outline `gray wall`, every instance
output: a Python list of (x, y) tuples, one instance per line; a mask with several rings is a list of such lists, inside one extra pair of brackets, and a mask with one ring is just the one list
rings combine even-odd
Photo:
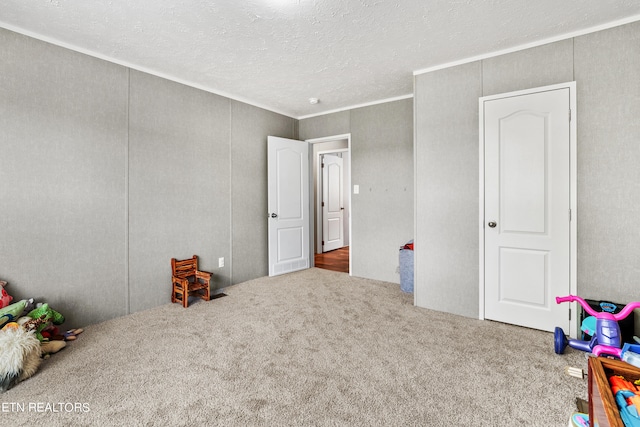
[[(266, 225), (266, 135), (296, 138), (296, 120), (0, 29), (0, 183), (0, 278), (9, 281), (8, 291), (16, 300), (32, 297), (64, 313), (70, 326), (81, 326), (170, 302), (170, 259), (199, 255), (202, 268), (214, 272), (214, 289), (267, 274)], [(218, 257), (225, 257), (225, 268), (218, 268)]]
[(414, 289), (415, 301), (418, 306), (459, 314), (478, 313), (478, 235), (477, 231), (478, 207), (478, 98), (481, 94), (481, 63), (474, 62), (454, 68), (417, 76), (415, 86), (416, 145), (415, 150), (416, 172), (416, 215), (415, 280)]
[(130, 71), (130, 77), (128, 182), (128, 230), (129, 293), (131, 312), (167, 303), (168, 282), (170, 290), (170, 265), (168, 261), (173, 257), (183, 259), (198, 254), (202, 270), (215, 272), (216, 287), (228, 286), (230, 273), (229, 266), (218, 269), (218, 256), (228, 258), (230, 253), (230, 210), (219, 206), (228, 206), (230, 198), (229, 175), (229, 100), (221, 97), (136, 71)]
[(576, 80), (577, 84), (578, 166), (578, 295), (587, 298), (612, 300), (622, 303), (638, 300), (637, 285), (640, 281), (640, 264), (637, 260), (640, 244), (640, 224), (638, 217), (640, 202), (640, 120), (640, 22), (485, 60), (415, 76), (416, 122), (416, 274), (417, 300), (421, 306), (473, 317), (478, 317), (478, 97)]
[(398, 248), (413, 237), (413, 99), (405, 99), (301, 120), (299, 124), (300, 139), (318, 138), (347, 133), (351, 133), (351, 184), (360, 186), (360, 194), (352, 194), (352, 239), (351, 243), (352, 263), (352, 275), (399, 283), (399, 259)]
[(575, 60), (575, 78), (577, 82), (578, 134), (578, 291), (588, 298), (607, 299), (623, 303), (640, 300), (640, 82), (640, 22), (576, 38), (574, 46)]
[(57, 48), (5, 30), (0, 30), (0, 240), (0, 277), (10, 283), (6, 290), (16, 300), (33, 297), (40, 302), (50, 302), (53, 308), (79, 320), (79, 327), (89, 318), (101, 319), (125, 314), (128, 296), (126, 252), (127, 228), (127, 163), (128, 69), (66, 50)]
[(351, 128), (351, 111), (343, 111), (341, 112), (333, 113), (314, 117), (300, 120), (299, 123), (299, 137), (303, 140), (346, 134), (350, 132)]

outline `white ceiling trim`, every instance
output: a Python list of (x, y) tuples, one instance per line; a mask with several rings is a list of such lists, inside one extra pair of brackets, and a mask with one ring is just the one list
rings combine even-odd
[(422, 69), (413, 72), (414, 76), (452, 67), (472, 62), (499, 56), (506, 54), (524, 50), (535, 47), (588, 34), (635, 22), (640, 20), (640, 15), (635, 15), (621, 20), (613, 21), (609, 23), (596, 26), (586, 29), (574, 32), (564, 34), (559, 36), (521, 45), (511, 48), (475, 56)]
[(408, 94), (390, 98), (388, 98), (379, 100), (360, 104), (349, 106), (324, 112), (301, 116), (296, 119), (300, 120), (320, 116), (354, 109), (359, 108), (390, 102), (406, 99), (413, 98), (414, 94)]

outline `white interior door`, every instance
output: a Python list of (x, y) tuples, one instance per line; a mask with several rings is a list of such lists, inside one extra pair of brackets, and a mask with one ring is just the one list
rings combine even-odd
[(344, 226), (343, 167), (343, 159), (335, 155), (324, 155), (322, 163), (323, 191), (322, 207), (323, 217), (323, 252), (334, 250), (344, 246)]
[(307, 142), (268, 136), (268, 217), (269, 275), (272, 276), (309, 268), (309, 167), (308, 146)]
[(557, 89), (501, 98), (481, 99), (484, 135), (484, 306), (485, 318), (552, 332), (556, 325), (569, 330), (569, 304), (556, 304), (555, 297), (568, 295), (570, 291), (571, 254), (570, 197), (570, 90), (566, 87)]

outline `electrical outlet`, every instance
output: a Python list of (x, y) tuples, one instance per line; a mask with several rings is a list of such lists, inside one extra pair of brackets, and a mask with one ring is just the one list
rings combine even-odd
[(218, 264), (219, 264), (218, 267), (220, 268), (224, 267), (225, 263), (225, 261), (224, 257), (220, 257), (218, 261), (219, 261)]

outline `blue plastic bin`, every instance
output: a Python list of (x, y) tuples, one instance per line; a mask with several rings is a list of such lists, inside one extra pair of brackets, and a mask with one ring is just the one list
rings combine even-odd
[[(414, 287), (414, 251), (408, 248), (402, 247), (399, 252), (400, 285), (401, 291), (408, 293), (413, 293)], [(408, 244), (413, 243), (413, 239), (407, 243)]]

